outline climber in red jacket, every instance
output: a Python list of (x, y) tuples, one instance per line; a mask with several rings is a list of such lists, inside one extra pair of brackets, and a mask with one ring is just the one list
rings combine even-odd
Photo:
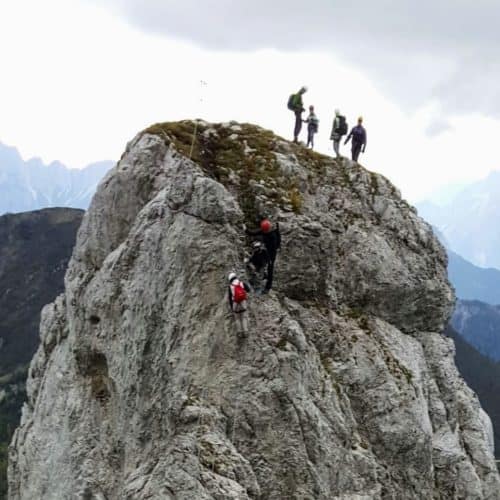
[(228, 277), (229, 284), (228, 289), (228, 299), (230, 308), (234, 315), (237, 326), (237, 332), (245, 336), (248, 332), (248, 324), (246, 315), (248, 294), (250, 292), (250, 288), (248, 284), (238, 279), (235, 273), (231, 272)]

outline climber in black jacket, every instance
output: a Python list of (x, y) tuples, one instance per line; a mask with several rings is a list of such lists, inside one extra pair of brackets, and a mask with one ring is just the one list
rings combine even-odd
[(250, 230), (246, 229), (246, 234), (253, 236), (261, 236), (263, 242), (266, 248), (268, 254), (267, 275), (267, 280), (263, 294), (268, 292), (272, 289), (273, 279), (274, 265), (277, 253), (281, 246), (281, 237), (279, 227), (277, 223), (275, 228), (268, 219), (264, 217), (260, 217), (260, 228), (255, 230)]
[(269, 261), (269, 255), (267, 250), (261, 241), (254, 241), (252, 245), (252, 255), (244, 260), (250, 277), (250, 282), (256, 293), (261, 293), (262, 280), (267, 277), (266, 271)]

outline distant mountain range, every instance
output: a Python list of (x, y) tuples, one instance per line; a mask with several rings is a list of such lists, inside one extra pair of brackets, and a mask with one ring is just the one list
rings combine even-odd
[(465, 300), (478, 300), (492, 305), (496, 305), (500, 304), (500, 270), (495, 268), (485, 268), (477, 266), (462, 257), (450, 249), (450, 245), (441, 231), (433, 225), (434, 233), (445, 247), (448, 255), (448, 277), (454, 288), (457, 298)]
[(38, 157), (24, 162), (16, 149), (0, 144), (0, 214), (23, 212), (49, 207), (67, 207), (87, 209), (93, 195), (99, 182), (105, 174), (114, 164), (110, 161), (104, 161), (92, 164), (82, 169), (71, 169), (59, 162), (54, 162), (46, 166)]
[(500, 218), (500, 171), (494, 171), (485, 179), (471, 184), (458, 193), (451, 202), (442, 205), (438, 205), (428, 201), (417, 204), (418, 213), (441, 232), (452, 250), (474, 264), (483, 267), (489, 267), (500, 268), (500, 226), (497, 222)]
[(456, 294), (459, 299), (468, 300), (477, 300), (492, 305), (500, 305), (500, 270), (493, 268), (481, 268), (474, 265), (463, 258), (454, 252), (448, 249), (448, 256), (449, 260), (448, 269), (448, 275), (451, 282), (455, 289)]
[(491, 418), (493, 424), (494, 430), (495, 449), (496, 457), (500, 459), (500, 363), (494, 361), (484, 356), (476, 349), (472, 346), (457, 332), (449, 325), (444, 334), (454, 339), (456, 352), (455, 359), (458, 370), (469, 386), (475, 391), (478, 396), (482, 406)]
[(461, 334), (465, 341), (472, 345), (482, 354), (496, 361), (500, 361), (500, 306), (494, 306), (477, 301), (463, 301), (459, 300), (456, 305), (455, 310), (451, 319), (451, 326)]
[(18, 424), (22, 405), (25, 398), (25, 383), (28, 365), (39, 344), (39, 333), (40, 313), (43, 306), (51, 302), (64, 290), (64, 277), (76, 238), (76, 234), (84, 213), (81, 209), (53, 208), (34, 212), (0, 216), (0, 498), (6, 498), (6, 473), (7, 447), (13, 431)]
[(76, 238), (76, 234), (84, 213), (81, 209), (52, 208), (34, 212), (0, 215), (0, 376), (23, 364), (29, 363), (38, 345), (39, 314), (42, 307), (53, 300), (63, 289), (63, 278)]
[(477, 349), (478, 353), (492, 361), (500, 361), (500, 270), (493, 268), (483, 268), (476, 266), (453, 251), (449, 247), (449, 243), (440, 229), (434, 227), (435, 233), (447, 250), (448, 256), (448, 277), (454, 288), (458, 300), (449, 325), (454, 328), (461, 336), (460, 340)]

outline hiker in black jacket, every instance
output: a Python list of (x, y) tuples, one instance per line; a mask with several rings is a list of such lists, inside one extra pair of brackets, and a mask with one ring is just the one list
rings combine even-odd
[(352, 137), (352, 160), (357, 162), (361, 150), (364, 154), (366, 148), (367, 138), (366, 131), (362, 124), (364, 118), (360, 117), (358, 119), (358, 125), (352, 129), (350, 133), (346, 139), (344, 144), (347, 144)]
[(267, 218), (261, 218), (260, 223), (260, 228), (256, 230), (246, 230), (246, 234), (253, 236), (261, 236), (267, 251), (269, 260), (267, 267), (267, 280), (263, 293), (267, 293), (271, 290), (273, 282), (273, 277), (274, 265), (278, 250), (280, 249), (281, 243), (281, 237), (278, 223), (274, 229), (271, 223)]
[(248, 258), (245, 261), (250, 278), (250, 282), (256, 293), (260, 293), (263, 279), (267, 277), (265, 270), (269, 262), (269, 256), (267, 250), (261, 241), (254, 241), (252, 245), (252, 255)]

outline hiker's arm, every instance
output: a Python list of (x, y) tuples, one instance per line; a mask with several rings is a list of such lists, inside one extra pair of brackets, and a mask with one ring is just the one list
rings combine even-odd
[(253, 253), (249, 260), (249, 264), (250, 264), (255, 268), (257, 267), (258, 263), (259, 257), (257, 253)]
[(345, 144), (347, 144), (351, 138), (352, 134), (353, 134), (353, 130), (351, 130), (351, 131), (347, 137), (344, 143)]
[(366, 148), (367, 142), (367, 137), (366, 130), (364, 131), (363, 140), (364, 138), (363, 147), (363, 151), (364, 153)]
[(298, 102), (299, 106), (298, 106), (301, 111), (304, 112), (305, 110), (303, 106), (303, 102), (302, 97), (303, 96), (299, 95), (299, 100)]
[(262, 231), (259, 227), (259, 229), (251, 230), (247, 228), (246, 227), (245, 232), (246, 234), (250, 236), (255, 236), (262, 235)]
[(229, 285), (228, 290), (228, 300), (229, 306), (232, 312), (233, 308), (233, 304), (231, 288)]

